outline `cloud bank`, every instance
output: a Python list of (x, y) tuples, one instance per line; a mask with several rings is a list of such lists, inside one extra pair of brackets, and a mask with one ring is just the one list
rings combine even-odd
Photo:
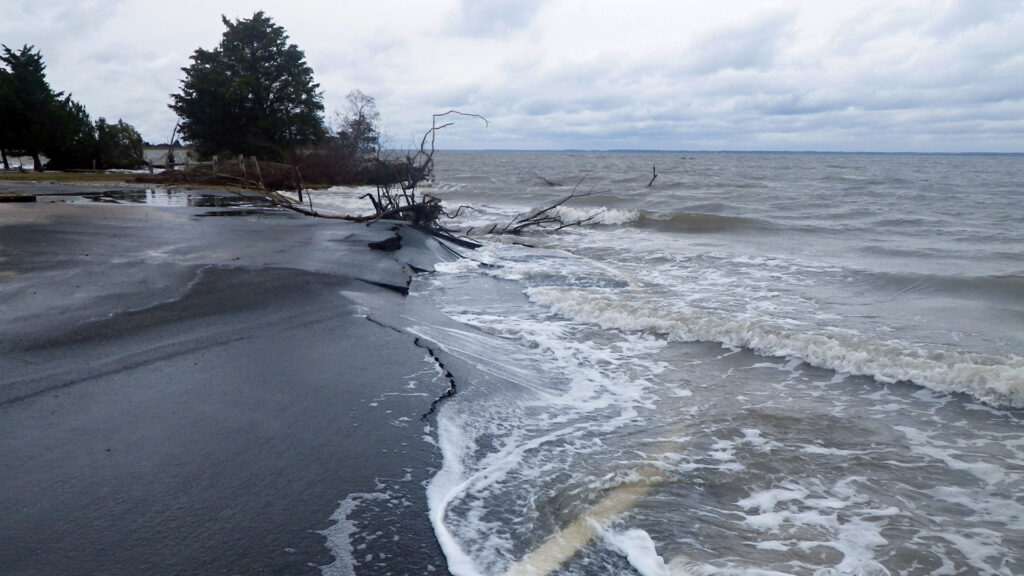
[(306, 55), (324, 92), (327, 114), (343, 109), (345, 94), (357, 88), (375, 97), (392, 146), (415, 147), (434, 113), (454, 108), (488, 116), (490, 127), (465, 121), (444, 131), (439, 145), (449, 148), (546, 149), (796, 150), (960, 152), (1024, 152), (1024, 4), (1016, 0), (870, 1), (843, 2), (718, 0), (714, 3), (641, 0), (629, 3), (590, 0), (405, 2), (388, 0), (337, 7), (299, 0), (152, 3), (139, 0), (58, 0), (45, 3), (0, 3), (0, 42), (12, 47), (33, 43), (44, 54), (52, 87), (73, 93), (94, 117), (124, 118), (152, 142), (167, 140), (176, 120), (167, 106), (194, 49), (215, 47), (223, 30), (220, 17), (247, 17), (260, 8), (282, 25)]

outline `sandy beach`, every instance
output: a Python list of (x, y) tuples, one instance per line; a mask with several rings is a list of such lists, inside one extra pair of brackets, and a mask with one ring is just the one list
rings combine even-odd
[[(327, 547), (331, 517), (348, 496), (386, 489), (408, 505), (382, 508), (378, 518), (361, 519), (388, 533), (388, 541), (366, 542), (360, 571), (418, 574), (446, 568), (427, 518), (422, 484), (438, 465), (438, 453), (424, 438), (422, 416), (450, 384), (422, 343), (402, 331), (401, 319), (418, 317), (417, 302), (403, 296), (411, 275), (452, 254), (432, 238), (385, 222), (369, 226), (308, 218), (270, 209), (191, 200), (204, 194), (178, 191), (162, 206), (80, 196), (98, 188), (19, 184), (10, 191), (41, 194), (37, 203), (0, 204), (0, 470), (0, 564), (5, 574), (289, 574), (352, 573)], [(394, 253), (370, 249), (367, 245), (400, 235), (402, 248)]]

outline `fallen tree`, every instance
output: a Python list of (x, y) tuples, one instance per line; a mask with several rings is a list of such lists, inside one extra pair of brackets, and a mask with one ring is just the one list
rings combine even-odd
[[(270, 205), (313, 217), (363, 223), (385, 220), (397, 220), (464, 247), (476, 248), (479, 244), (468, 238), (473, 229), (460, 233), (445, 226), (443, 221), (455, 219), (463, 210), (472, 210), (470, 206), (460, 206), (450, 213), (437, 197), (420, 191), (420, 184), (433, 179), (434, 158), (437, 132), (456, 123), (454, 117), (476, 118), (489, 125), (485, 117), (452, 109), (432, 116), (432, 126), (424, 133), (418, 150), (397, 155), (380, 152), (363, 160), (361, 166), (345, 168), (350, 172), (359, 171), (360, 183), (375, 185), (375, 191), (360, 196), (369, 202), (372, 212), (362, 215), (345, 215), (321, 212), (314, 207), (312, 198), (301, 193), (308, 182), (302, 178), (309, 165), (267, 162), (241, 156), (228, 159), (215, 158), (210, 162), (185, 164), (184, 170), (169, 170), (159, 174), (138, 176), (139, 181), (173, 184), (223, 185), (240, 187), (259, 192)], [(489, 235), (521, 235), (531, 229), (560, 230), (593, 222), (601, 213), (596, 213), (581, 219), (566, 219), (557, 209), (572, 199), (590, 195), (578, 192), (582, 178), (568, 194), (549, 206), (518, 215), (504, 225), (495, 224), (477, 232)], [(318, 168), (322, 169), (325, 161), (321, 151)], [(281, 190), (297, 192), (295, 198)], [(544, 179), (549, 186), (561, 185)]]
[[(327, 214), (316, 211), (310, 202), (309, 208), (277, 192), (265, 193), (272, 204), (314, 217), (338, 219), (356, 222), (369, 222), (383, 219), (404, 221), (415, 227), (427, 230), (464, 245), (476, 243), (457, 237), (455, 232), (441, 224), (442, 218), (453, 219), (463, 210), (472, 207), (460, 206), (450, 214), (438, 198), (429, 194), (416, 194), (419, 183), (432, 179), (436, 137), (438, 131), (452, 125), (455, 121), (447, 121), (439, 124), (439, 120), (452, 115), (477, 118), (487, 123), (487, 119), (479, 115), (450, 110), (433, 116), (431, 128), (425, 133), (417, 153), (407, 153), (400, 159), (385, 159), (378, 156), (374, 161), (376, 194), (366, 194), (361, 197), (369, 200), (374, 210), (372, 215), (359, 216)], [(591, 192), (581, 193), (577, 190), (584, 180), (580, 179), (569, 194), (549, 206), (518, 215), (504, 225), (495, 224), (479, 232), (490, 235), (520, 235), (532, 228), (555, 230), (588, 224), (600, 216), (601, 211), (581, 219), (568, 219), (558, 213), (556, 209), (573, 199), (590, 195)], [(550, 185), (559, 185), (544, 179)], [(472, 234), (472, 228), (464, 233)]]
[(441, 224), (441, 218), (454, 219), (464, 207), (459, 207), (453, 214), (447, 211), (439, 199), (429, 194), (418, 194), (417, 190), (421, 182), (430, 180), (433, 175), (433, 162), (437, 131), (452, 125), (455, 121), (449, 121), (439, 124), (439, 119), (454, 115), (477, 118), (487, 123), (487, 119), (479, 115), (450, 110), (443, 113), (433, 115), (431, 128), (424, 134), (418, 150), (414, 153), (408, 152), (400, 157), (387, 157), (379, 154), (367, 163), (368, 182), (377, 186), (374, 194), (366, 194), (361, 197), (369, 200), (374, 212), (367, 215), (344, 215), (323, 213), (314, 209), (311, 197), (307, 206), (301, 199), (293, 199), (277, 191), (263, 190), (265, 197), (273, 205), (313, 217), (343, 220), (362, 223), (383, 220), (398, 220), (465, 247), (479, 247), (477, 243), (461, 238)]

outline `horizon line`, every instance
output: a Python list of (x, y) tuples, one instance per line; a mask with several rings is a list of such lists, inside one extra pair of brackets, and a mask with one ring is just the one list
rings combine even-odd
[(697, 154), (802, 154), (833, 155), (921, 155), (948, 156), (1024, 156), (1024, 152), (991, 152), (987, 151), (953, 152), (889, 151), (872, 151), (868, 150), (852, 151), (830, 150), (763, 150), (753, 149), (747, 150), (725, 149), (620, 149), (594, 149), (572, 148), (555, 149), (475, 148), (436, 148), (437, 152), (497, 152), (536, 153), (551, 152), (574, 153), (638, 153), (661, 154), (686, 153)]
[[(922, 151), (881, 151), (861, 150), (853, 151), (831, 150), (773, 150), (751, 149), (659, 149), (627, 148), (591, 149), (583, 148), (436, 148), (436, 152), (495, 152), (518, 153), (632, 153), (655, 154), (778, 154), (837, 155), (915, 155), (946, 156), (1024, 156), (1024, 152), (968, 151), (955, 152), (945, 151), (926, 152)], [(166, 148), (173, 145), (169, 143), (152, 144), (147, 143), (143, 148)], [(190, 148), (192, 144), (180, 144), (175, 147)], [(400, 151), (404, 149), (394, 148), (388, 151)]]

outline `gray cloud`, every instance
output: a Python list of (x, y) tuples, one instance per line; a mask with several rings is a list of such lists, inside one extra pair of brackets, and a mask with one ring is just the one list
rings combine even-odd
[(449, 23), (448, 30), (455, 33), (475, 37), (488, 37), (503, 36), (526, 27), (533, 19), (543, 4), (542, 0), (489, 0), (485, 2), (477, 0), (460, 0), (457, 14)]
[(345, 94), (356, 87), (375, 97), (393, 145), (416, 145), (434, 113), (454, 107), (489, 116), (491, 127), (463, 121), (444, 132), (441, 146), (471, 148), (660, 148), (975, 151), (1024, 151), (1024, 8), (1019, 1), (962, 0), (919, 4), (864, 0), (826, 7), (810, 0), (774, 2), (722, 0), (711, 5), (648, 0), (632, 3), (574, 0), (477, 2), (454, 0), (425, 3), (379, 0), (370, 5), (319, 6), (313, 11), (283, 0), (206, 2), (192, 0), (164, 3), (53, 0), (0, 7), (0, 40), (8, 45), (35, 44), (44, 53), (52, 86), (73, 93), (95, 117), (123, 118), (137, 126), (148, 140), (163, 140), (175, 122), (166, 106), (194, 49), (216, 45), (222, 31), (221, 12), (234, 19), (264, 8), (306, 53), (325, 94), (328, 114), (343, 107)]
[(792, 27), (796, 14), (794, 10), (764, 18), (750, 21), (718, 30), (698, 39), (694, 48), (683, 55), (684, 67), (689, 73), (706, 74), (727, 69), (741, 70), (750, 69), (769, 69), (774, 66), (778, 50), (785, 42), (788, 35), (792, 33)]

